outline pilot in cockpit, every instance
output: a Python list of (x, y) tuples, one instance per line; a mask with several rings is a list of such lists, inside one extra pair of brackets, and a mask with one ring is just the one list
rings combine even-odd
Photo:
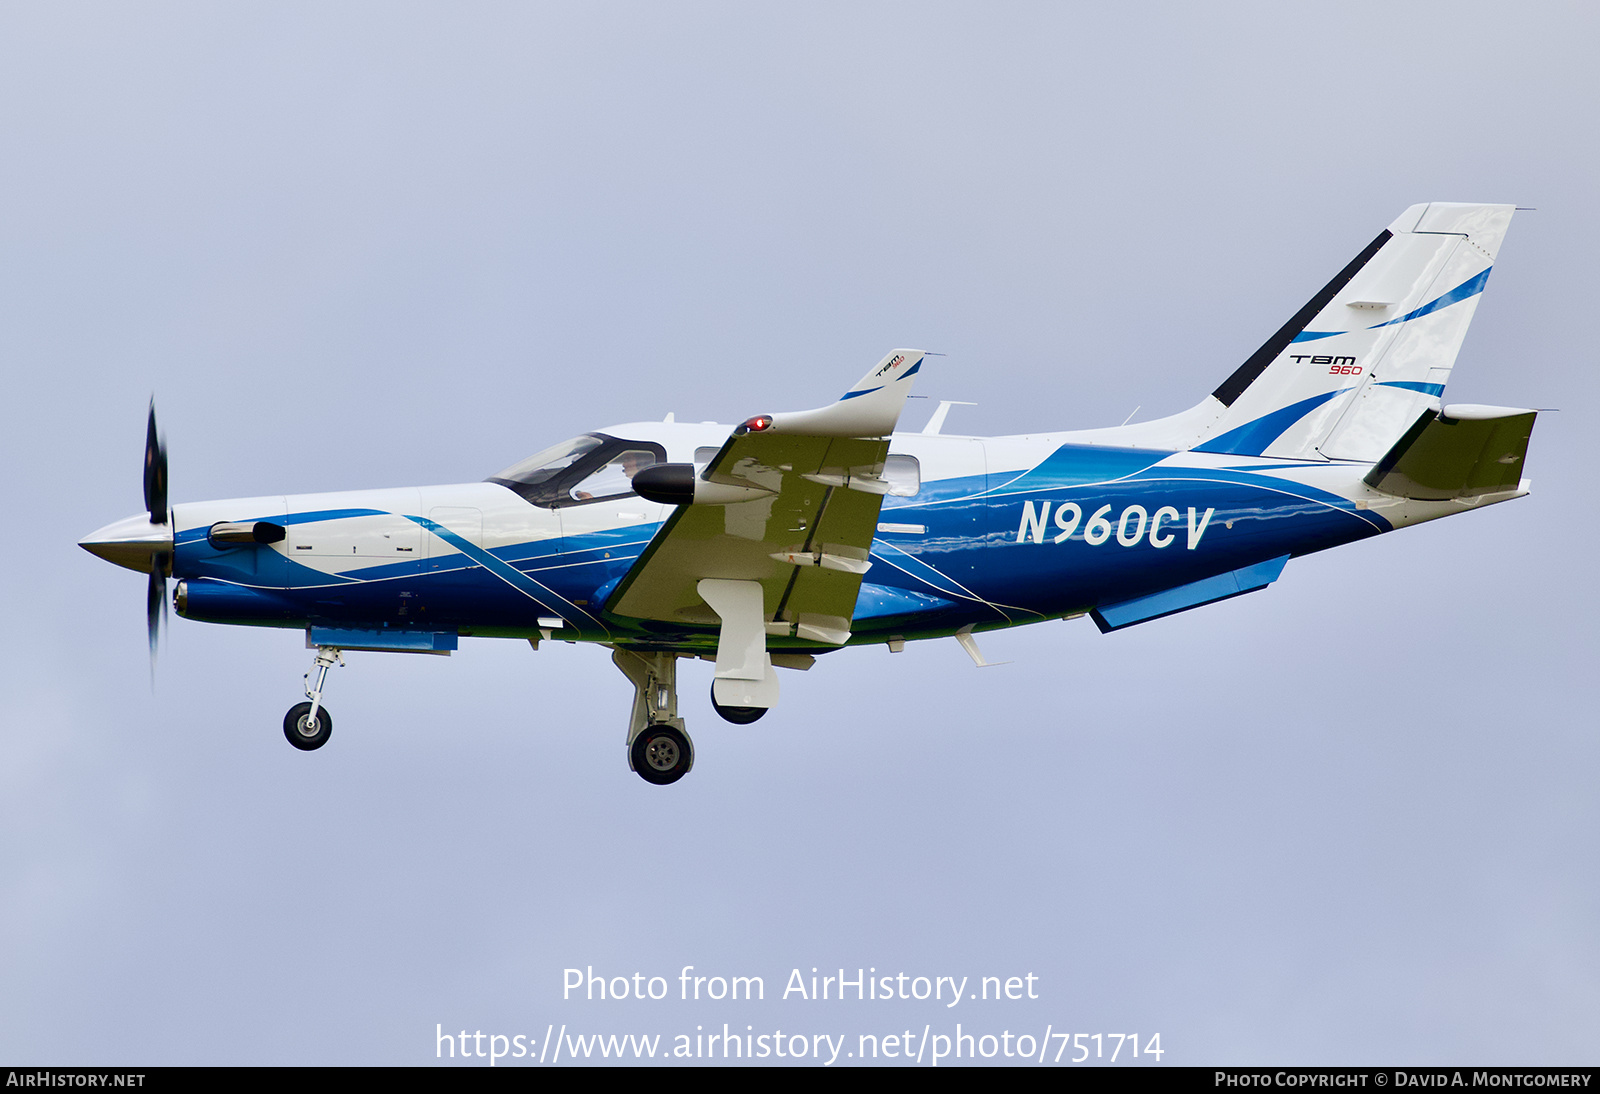
[(637, 472), (656, 463), (655, 453), (635, 449), (621, 452), (581, 481), (572, 489), (572, 498), (583, 501), (628, 493), (631, 489), (631, 480)]

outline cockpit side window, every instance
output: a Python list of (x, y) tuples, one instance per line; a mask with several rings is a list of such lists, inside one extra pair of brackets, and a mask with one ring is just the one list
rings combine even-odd
[(606, 455), (606, 460), (569, 489), (569, 496), (574, 503), (632, 494), (631, 480), (638, 471), (659, 462), (656, 452), (640, 447), (629, 447)]
[(552, 508), (574, 505), (631, 495), (631, 478), (638, 470), (665, 460), (665, 449), (653, 442), (625, 440), (598, 433), (578, 437), (547, 449), (485, 480), (508, 487), (531, 504)]

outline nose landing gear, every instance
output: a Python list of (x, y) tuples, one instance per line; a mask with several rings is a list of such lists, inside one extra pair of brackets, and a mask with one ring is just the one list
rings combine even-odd
[[(311, 751), (322, 747), (332, 734), (332, 716), (321, 704), (321, 696), (328, 669), (335, 664), (344, 665), (341, 650), (327, 646), (318, 646), (312, 669), (305, 674), (305, 691), (310, 702), (302, 702), (290, 708), (284, 719), (284, 735), (291, 745), (303, 751)], [(310, 684), (312, 671), (316, 673), (315, 685)]]
[(309, 751), (317, 749), (327, 742), (332, 733), (332, 719), (326, 708), (319, 709), (313, 718), (312, 713), (313, 703), (303, 702), (291, 707), (284, 719), (284, 733), (290, 744), (300, 750)]

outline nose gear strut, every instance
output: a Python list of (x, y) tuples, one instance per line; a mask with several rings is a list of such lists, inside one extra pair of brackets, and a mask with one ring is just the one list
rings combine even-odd
[[(310, 702), (297, 704), (287, 712), (284, 722), (284, 734), (293, 747), (306, 751), (318, 749), (328, 741), (332, 731), (332, 715), (320, 704), (327, 672), (334, 665), (344, 666), (341, 649), (329, 646), (318, 646), (312, 668), (304, 676), (306, 694)], [(313, 671), (316, 675), (315, 684), (310, 683)]]

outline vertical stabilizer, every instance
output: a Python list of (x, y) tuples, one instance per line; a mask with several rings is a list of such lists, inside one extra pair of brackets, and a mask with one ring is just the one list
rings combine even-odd
[(1195, 448), (1200, 451), (1292, 459), (1379, 460), (1425, 409), (1436, 409), (1514, 208), (1509, 205), (1431, 203), (1409, 207), (1212, 394), (1222, 411)]

